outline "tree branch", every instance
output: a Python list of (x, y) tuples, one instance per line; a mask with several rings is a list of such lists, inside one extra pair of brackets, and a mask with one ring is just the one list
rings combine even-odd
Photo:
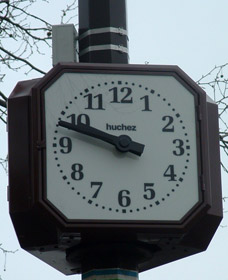
[(45, 25), (50, 27), (51, 30), (51, 26), (48, 22), (41, 18), (31, 14), (32, 13), (29, 13), (25, 10), (20, 8), (20, 7), (13, 5), (9, 3), (9, 7), (10, 6), (16, 10), (18, 10), (22, 12), (24, 14), (39, 21), (44, 23)]
[(5, 101), (1, 100), (0, 101), (0, 106), (1, 106), (5, 108), (7, 108), (7, 103)]
[(7, 97), (0, 91), (0, 96), (6, 101), (7, 101)]
[(0, 50), (4, 52), (11, 57), (18, 61), (20, 61), (24, 63), (30, 67), (34, 70), (42, 74), (46, 74), (45, 72), (40, 69), (36, 67), (25, 59), (21, 58), (22, 57), (17, 56), (14, 54), (8, 51), (2, 47), (0, 45)]
[(25, 28), (21, 25), (17, 23), (12, 21), (8, 18), (0, 16), (0, 20), (5, 21), (6, 21), (13, 26), (17, 27), (17, 28), (22, 30), (23, 31), (32, 38), (36, 40), (44, 40), (49, 39), (49, 37), (45, 38), (42, 38), (35, 36), (30, 32), (28, 31), (38, 31), (42, 30), (47, 31), (51, 30), (47, 28), (42, 27), (44, 28)]

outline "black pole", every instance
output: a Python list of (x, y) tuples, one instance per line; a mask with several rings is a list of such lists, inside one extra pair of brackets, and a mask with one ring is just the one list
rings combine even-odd
[(126, 0), (79, 0), (79, 62), (104, 63), (128, 63), (128, 42), (126, 16)]
[[(128, 41), (126, 17), (126, 0), (79, 0), (79, 61), (93, 63), (117, 63), (128, 64)], [(107, 245), (105, 241), (93, 243), (87, 248), (83, 248), (84, 256), (82, 266), (82, 280), (90, 280), (94, 278), (99, 280), (106, 279), (127, 279), (130, 277), (134, 280), (138, 280), (138, 272), (133, 257), (137, 256), (137, 251), (125, 244), (120, 244), (112, 243)], [(70, 261), (76, 262), (77, 258), (77, 253), (73, 247), (73, 251), (69, 250), (67, 258)]]

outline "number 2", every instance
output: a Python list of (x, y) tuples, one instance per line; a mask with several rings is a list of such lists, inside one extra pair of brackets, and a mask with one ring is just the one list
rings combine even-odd
[(174, 120), (172, 116), (165, 116), (161, 119), (164, 121), (167, 121), (167, 123), (162, 130), (164, 132), (174, 132), (174, 126), (172, 125)]

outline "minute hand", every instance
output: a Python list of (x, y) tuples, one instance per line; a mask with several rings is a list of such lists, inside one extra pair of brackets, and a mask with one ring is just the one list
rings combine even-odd
[(98, 139), (111, 144), (115, 146), (120, 152), (130, 152), (139, 156), (141, 156), (142, 153), (144, 149), (144, 145), (133, 141), (132, 140), (129, 136), (125, 135), (116, 136), (105, 132), (90, 126), (82, 123), (75, 125), (74, 124), (63, 121), (59, 121), (59, 126), (61, 126), (78, 132)]

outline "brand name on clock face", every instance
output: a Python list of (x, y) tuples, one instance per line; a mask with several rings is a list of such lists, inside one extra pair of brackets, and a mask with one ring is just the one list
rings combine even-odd
[(137, 129), (136, 125), (131, 125), (119, 124), (115, 125), (117, 124), (112, 125), (114, 124), (110, 124), (106, 123), (106, 130), (111, 130), (115, 131), (113, 130), (122, 131), (137, 131)]

